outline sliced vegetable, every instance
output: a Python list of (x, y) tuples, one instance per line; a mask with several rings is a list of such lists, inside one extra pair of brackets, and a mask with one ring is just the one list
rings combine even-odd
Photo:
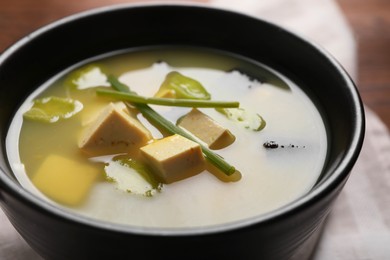
[(263, 129), (266, 125), (265, 121), (259, 114), (251, 112), (245, 109), (241, 108), (217, 108), (216, 110), (224, 115), (231, 120), (232, 120), (242, 125), (246, 128), (255, 131), (259, 131)]
[[(134, 103), (133, 105), (141, 112), (143, 116), (153, 124), (158, 126), (166, 131), (171, 134), (178, 134), (198, 143), (200, 143), (194, 137), (184, 130), (174, 124), (159, 114), (149, 106), (145, 104)], [(235, 167), (231, 165), (227, 162), (220, 156), (211, 151), (207, 147), (202, 144), (200, 144), (205, 157), (208, 161), (219, 169), (224, 173), (229, 176), (236, 172)], [(116, 77), (112, 76), (108, 76), (108, 80), (114, 89), (118, 90), (118, 91), (136, 94), (135, 92), (131, 91), (129, 87), (119, 81)]]
[(166, 75), (166, 77), (155, 96), (158, 97), (172, 97), (186, 99), (195, 99), (208, 100), (212, 97), (203, 86), (201, 83), (196, 80), (186, 76), (176, 71), (172, 71)]
[(137, 161), (130, 158), (122, 157), (118, 157), (113, 159), (110, 163), (105, 166), (104, 170), (108, 179), (116, 183), (118, 189), (135, 194), (151, 197), (157, 192), (161, 191), (162, 187), (162, 183), (155, 180), (149, 170), (141, 163)]
[(53, 123), (58, 121), (62, 119), (66, 119), (72, 117), (83, 109), (83, 104), (79, 101), (68, 98), (64, 98), (52, 96), (34, 100), (33, 106), (27, 111), (23, 114), (24, 118), (37, 121), (49, 123)]
[(187, 99), (165, 98), (147, 97), (141, 96), (131, 93), (127, 93), (116, 91), (102, 89), (98, 89), (96, 92), (98, 95), (107, 96), (119, 99), (123, 101), (127, 101), (135, 103), (152, 104), (166, 106), (191, 107), (216, 108), (220, 107), (225, 108), (235, 108), (239, 107), (239, 102), (233, 101), (213, 101), (207, 100)]
[(108, 82), (107, 83), (107, 78), (106, 74), (103, 73), (101, 68), (97, 65), (92, 64), (84, 67), (79, 68), (81, 69), (76, 70), (69, 75), (66, 81), (66, 84), (79, 90), (93, 87), (106, 86), (110, 86)]

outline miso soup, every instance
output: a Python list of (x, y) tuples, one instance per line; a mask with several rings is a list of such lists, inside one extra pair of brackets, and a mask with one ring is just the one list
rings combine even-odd
[[(191, 227), (223, 224), (264, 214), (284, 206), (309, 192), (320, 176), (326, 155), (327, 139), (324, 123), (318, 110), (306, 93), (292, 81), (273, 69), (246, 58), (215, 50), (172, 46), (130, 50), (106, 54), (77, 64), (49, 80), (28, 97), (16, 114), (7, 137), (7, 151), (17, 179), (28, 190), (55, 205), (88, 217), (111, 222), (146, 227)], [(103, 92), (115, 92), (110, 77), (130, 89), (135, 96), (160, 100), (238, 102), (238, 108), (201, 107), (151, 104), (142, 104)], [(152, 121), (141, 111), (146, 107), (189, 134), (195, 139), (180, 136), (173, 140), (174, 134)], [(205, 148), (235, 170), (227, 173), (214, 164), (201, 148)], [(126, 142), (120, 138), (134, 138), (134, 141)], [(182, 90), (174, 89), (176, 85), (181, 85)]]

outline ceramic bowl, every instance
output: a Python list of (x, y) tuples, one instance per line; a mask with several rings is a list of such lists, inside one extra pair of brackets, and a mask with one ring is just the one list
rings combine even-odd
[[(0, 204), (5, 213), (18, 232), (36, 252), (46, 259), (126, 259), (137, 256), (147, 259), (205, 259), (219, 257), (223, 259), (289, 259), (293, 257), (308, 258), (320, 233), (322, 225), (349, 176), (361, 150), (365, 127), (363, 106), (357, 88), (346, 72), (334, 58), (321, 48), (307, 40), (273, 24), (248, 15), (202, 5), (162, 4), (144, 5), (118, 5), (95, 9), (69, 16), (37, 30), (14, 44), (0, 56), (0, 144), (1, 148), (0, 167)], [(179, 229), (154, 229), (123, 226), (85, 218), (48, 204), (25, 189), (18, 183), (11, 169), (5, 144), (10, 123), (15, 112), (27, 96), (48, 79), (67, 68), (83, 60), (117, 50), (157, 45), (180, 45), (212, 48), (237, 54), (262, 63), (282, 73), (310, 92), (321, 112), (327, 128), (329, 150), (320, 180), (310, 192), (296, 201), (269, 213), (234, 223), (214, 227)]]

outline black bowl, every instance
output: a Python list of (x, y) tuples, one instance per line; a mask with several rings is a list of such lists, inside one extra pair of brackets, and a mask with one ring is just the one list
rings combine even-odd
[[(337, 196), (341, 191), (360, 152), (365, 131), (364, 112), (358, 92), (353, 82), (337, 61), (322, 49), (306, 40), (275, 25), (247, 15), (200, 5), (119, 5), (88, 11), (65, 18), (42, 28), (25, 37), (5, 51), (0, 58), (0, 120), (1, 124), (0, 193), (0, 203), (5, 213), (16, 229), (34, 250), (46, 259), (82, 259), (101, 258), (120, 259), (140, 256), (145, 259), (160, 258), (209, 258), (217, 256), (223, 258), (286, 259), (306, 251), (305, 258), (310, 251), (307, 245), (312, 245)], [(280, 209), (245, 221), (207, 228), (161, 229), (134, 228), (87, 219), (52, 206), (27, 191), (16, 181), (7, 158), (5, 143), (9, 126), (15, 112), (27, 96), (48, 79), (81, 60), (117, 50), (156, 45), (177, 45), (207, 47), (238, 54), (270, 66), (296, 82), (311, 94), (323, 116), (329, 138), (329, 149), (323, 173), (315, 186), (308, 194)]]

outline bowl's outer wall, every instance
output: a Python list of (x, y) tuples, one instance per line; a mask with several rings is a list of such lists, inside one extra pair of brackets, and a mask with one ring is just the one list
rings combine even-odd
[(5, 193), (3, 208), (11, 222), (29, 244), (42, 256), (46, 259), (123, 259), (129, 257), (140, 256), (144, 259), (208, 259), (220, 257), (227, 259), (289, 259), (299, 250), (301, 245), (318, 229), (328, 213), (331, 204), (343, 186), (339, 186), (328, 195), (300, 213), (288, 215), (282, 218), (228, 232), (194, 236), (157, 236), (153, 237), (138, 235), (130, 235), (125, 232), (107, 232), (86, 226), (73, 223), (58, 217), (50, 213), (41, 213), (34, 205), (26, 206), (25, 203)]
[[(310, 237), (324, 220), (333, 202), (342, 188), (359, 153), (363, 136), (363, 108), (353, 93), (352, 83), (340, 73), (340, 69), (320, 51), (303, 40), (275, 26), (244, 15), (202, 7), (165, 5), (161, 6), (148, 5), (98, 10), (94, 15), (75, 16), (59, 22), (54, 26), (46, 27), (19, 42), (14, 51), (0, 62), (0, 93), (1, 147), (3, 155), (0, 159), (0, 201), (3, 209), (13, 224), (30, 245), (40, 254), (48, 259), (83, 259), (91, 257), (125, 257), (139, 255), (147, 259), (153, 257), (199, 257), (210, 256), (270, 259), (287, 259), (294, 254), (301, 244)], [(19, 191), (5, 183), (3, 173), (13, 177), (6, 157), (5, 144), (6, 133), (13, 115), (26, 96), (52, 76), (81, 60), (116, 50), (146, 46), (171, 44), (208, 47), (231, 52), (259, 61), (277, 69), (307, 89), (317, 101), (331, 134), (327, 169), (324, 174), (332, 172), (350, 149), (355, 149), (353, 156), (333, 183), (317, 197), (278, 217), (240, 229), (195, 236), (185, 235), (146, 236), (131, 234), (128, 230), (123, 232), (105, 231), (92, 225), (78, 224), (39, 205), (35, 205), (28, 198), (25, 191)], [(358, 138), (358, 143), (352, 144)]]

